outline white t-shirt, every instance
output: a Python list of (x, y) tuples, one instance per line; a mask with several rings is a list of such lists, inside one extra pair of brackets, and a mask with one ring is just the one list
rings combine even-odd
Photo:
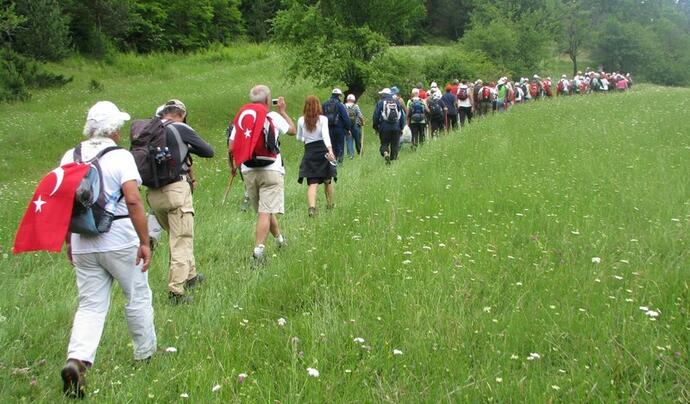
[[(276, 140), (278, 140), (279, 136), (287, 133), (290, 128), (290, 125), (278, 112), (270, 111), (267, 116), (271, 118), (273, 125), (277, 132), (276, 135)], [(254, 168), (248, 167), (243, 164), (241, 166), (241, 172), (244, 173), (257, 170), (268, 170), (277, 171), (285, 175), (285, 171), (283, 166), (281, 154), (278, 154), (274, 163), (264, 167), (256, 167)], [(234, 141), (236, 130), (234, 126), (229, 140)]]
[(465, 100), (461, 100), (458, 96), (458, 106), (461, 107), (472, 107), (471, 99), (471, 95), (472, 91), (467, 85), (461, 84), (458, 88), (458, 95), (459, 93), (461, 88), (466, 90), (467, 94), (467, 98)]
[(323, 140), (326, 147), (331, 147), (331, 143), (328, 125), (328, 119), (325, 115), (320, 115), (315, 128), (313, 132), (308, 131), (305, 125), (305, 121), (303, 116), (298, 119), (297, 130), (297, 140), (302, 141), (306, 144)]
[[(108, 232), (95, 236), (91, 236), (79, 234), (71, 234), (72, 254), (81, 254), (99, 252), (115, 251), (139, 245), (139, 239), (129, 217), (112, 221), (112, 227)], [(141, 185), (141, 179), (132, 154), (125, 149), (119, 149), (107, 153), (98, 161), (101, 168), (106, 196), (112, 195), (121, 189), (122, 184), (133, 180), (137, 181), (137, 185)], [(86, 161), (92, 158), (102, 150), (111, 146), (116, 146), (115, 142), (108, 138), (96, 138), (82, 142), (81, 147), (82, 160)], [(114, 215), (119, 216), (129, 215), (124, 197), (118, 202)], [(73, 156), (74, 149), (69, 149), (62, 158), (60, 165), (68, 164), (74, 161)]]

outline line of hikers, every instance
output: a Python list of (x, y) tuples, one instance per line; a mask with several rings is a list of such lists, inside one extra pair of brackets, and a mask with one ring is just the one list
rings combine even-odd
[[(193, 193), (196, 186), (191, 155), (206, 158), (214, 157), (214, 149), (187, 123), (188, 111), (183, 101), (171, 99), (157, 109), (153, 118), (133, 122), (130, 132), (130, 151), (118, 146), (122, 139), (121, 130), (131, 116), (109, 101), (98, 102), (88, 112), (83, 132), (87, 139), (65, 153), (59, 166), (41, 180), (28, 206), (15, 238), (14, 253), (41, 250), (60, 252), (66, 242), (68, 258), (75, 268), (79, 301), (68, 348), (67, 361), (61, 371), (64, 393), (73, 397), (84, 397), (85, 372), (93, 365), (108, 311), (113, 280), (119, 284), (126, 298), (125, 313), (132, 341), (135, 361), (148, 361), (157, 350), (152, 297), (147, 271), (152, 257), (152, 236), (157, 237), (155, 229), (160, 226), (168, 232), (169, 244), (168, 299), (173, 304), (193, 302), (188, 292), (206, 279), (197, 271), (194, 254), (194, 218)], [(279, 137), (293, 134), (305, 145), (297, 181), (307, 183), (308, 216), (316, 215), (316, 192), (319, 184), (324, 184), (327, 210), (334, 207), (333, 182), (337, 181), (337, 165), (343, 160), (346, 138), (350, 158), (363, 152), (362, 131), (365, 120), (353, 94), (347, 96), (345, 105), (341, 103), (342, 91), (337, 87), (323, 104), (314, 95), (307, 96), (296, 126), (288, 114), (284, 97), (273, 99), (267, 85), (256, 85), (249, 92), (249, 102), (240, 108), (228, 130), (228, 155), (232, 175), (230, 185), (239, 169), (245, 184), (245, 196), (257, 215), (251, 262), (256, 266), (264, 263), (266, 238), (272, 234), (278, 249), (287, 246), (277, 216), (284, 213), (284, 168), (279, 146)], [(475, 113), (480, 116), (507, 110), (511, 104), (550, 96), (551, 81), (535, 75), (526, 93), (527, 80), (523, 79), (513, 85), (503, 77), (495, 85), (455, 81), (445, 86), (443, 95), (435, 82), (427, 92), (419, 85), (411, 91), (410, 98), (405, 104), (397, 87), (381, 89), (372, 118), (372, 125), (380, 137), (380, 153), (388, 164), (397, 159), (403, 128), (410, 128), (413, 149), (424, 140), (427, 129), (435, 137), (442, 130), (451, 130), (470, 122)], [(571, 88), (580, 88), (580, 93), (615, 88), (623, 90), (631, 86), (630, 77), (615, 76), (615, 83), (600, 74), (574, 77), (572, 86), (559, 88), (558, 94), (571, 94)], [(146, 186), (146, 198), (150, 211), (148, 217), (139, 190), (140, 185)]]
[(554, 84), (550, 77), (542, 78), (536, 74), (530, 79), (524, 77), (512, 83), (507, 77), (501, 77), (498, 81), (486, 83), (479, 79), (472, 83), (467, 80), (454, 80), (441, 89), (435, 81), (431, 83), (428, 91), (419, 83), (411, 90), (409, 98), (406, 103), (397, 87), (384, 88), (379, 92), (380, 100), (377, 104), (373, 116), (373, 128), (380, 136), (380, 152), (387, 164), (397, 159), (402, 141), (410, 142), (413, 150), (425, 141), (428, 132), (433, 139), (443, 131), (455, 130), (471, 122), (473, 118), (507, 111), (512, 105), (558, 96), (580, 95), (613, 91), (625, 91), (632, 87), (632, 79), (629, 73), (625, 75), (617, 73), (596, 72), (588, 70), (585, 74), (579, 72), (570, 80), (565, 74)]

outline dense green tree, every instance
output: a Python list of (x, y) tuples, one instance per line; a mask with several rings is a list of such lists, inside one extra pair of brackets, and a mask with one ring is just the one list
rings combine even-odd
[(274, 37), (277, 42), (285, 45), (289, 56), (289, 77), (305, 76), (314, 79), (318, 85), (329, 86), (344, 83), (347, 87), (347, 91), (353, 93), (359, 97), (364, 91), (372, 72), (371, 62), (388, 48), (388, 40), (382, 35), (374, 31), (367, 26), (354, 25), (344, 26), (341, 19), (346, 10), (337, 10), (337, 1), (324, 8), (324, 2), (311, 5), (295, 0), (288, 9), (279, 11), (273, 23)]
[(131, 10), (132, 1), (128, 0), (62, 0), (64, 9), (71, 18), (70, 29), (72, 40), (79, 52), (101, 58), (104, 57), (118, 47), (124, 47), (124, 39), (129, 29), (132, 15)]
[(260, 42), (268, 40), (270, 36), (271, 26), (271, 21), (275, 16), (280, 7), (280, 0), (242, 0), (240, 8), (244, 22), (246, 33), (251, 39)]
[(462, 36), (470, 22), (471, 16), (474, 6), (474, 0), (426, 0), (425, 5), (427, 13), (424, 25), (426, 33), (435, 38), (443, 38), (453, 40), (457, 40)]
[(583, 46), (587, 45), (591, 40), (591, 32), (592, 28), (591, 21), (591, 16), (592, 12), (591, 8), (587, 8), (582, 0), (562, 0), (558, 12), (558, 20), (560, 24), (560, 33), (557, 37), (560, 51), (568, 55), (573, 64), (573, 76), (578, 72), (578, 57), (582, 50)]
[(24, 21), (17, 27), (13, 45), (16, 50), (40, 60), (59, 60), (68, 54), (70, 50), (70, 38), (68, 20), (63, 14), (60, 6), (57, 0), (19, 0), (15, 2), (17, 13), (24, 17)]
[(217, 42), (226, 45), (235, 39), (244, 34), (243, 20), (240, 8), (240, 0), (212, 0), (213, 14), (209, 35), (212, 42)]

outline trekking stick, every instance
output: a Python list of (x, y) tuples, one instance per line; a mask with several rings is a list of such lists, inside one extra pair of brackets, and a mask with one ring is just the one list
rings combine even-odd
[(364, 153), (364, 126), (361, 126), (360, 129), (361, 129), (360, 138), (360, 157), (363, 157)]
[(445, 128), (447, 136), (449, 134), (448, 121), (448, 114), (446, 110), (445, 113)]
[(222, 201), (222, 205), (224, 205), (226, 201), (228, 195), (231, 189), (234, 182), (235, 175), (231, 173), (230, 179), (225, 191)]

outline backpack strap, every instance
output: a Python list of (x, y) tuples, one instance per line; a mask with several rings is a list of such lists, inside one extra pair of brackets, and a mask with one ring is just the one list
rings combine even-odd
[(174, 121), (169, 121), (164, 123), (164, 128), (169, 128), (174, 137), (176, 142), (178, 146), (179, 158), (178, 160), (180, 165), (186, 164), (185, 159), (188, 153), (188, 148), (186, 144), (182, 141), (181, 136), (178, 129), (173, 125)]

